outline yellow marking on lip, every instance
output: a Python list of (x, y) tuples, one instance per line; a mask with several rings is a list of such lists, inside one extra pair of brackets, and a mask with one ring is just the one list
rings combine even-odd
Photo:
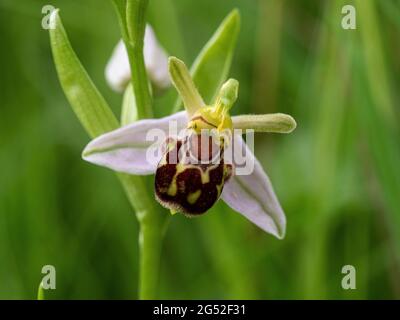
[(179, 174), (184, 171), (185, 171), (186, 167), (179, 163), (174, 167), (176, 167), (176, 171), (170, 184), (168, 188), (167, 194), (170, 196), (176, 196), (177, 192), (178, 192), (177, 181), (176, 181), (178, 174)]
[(188, 203), (193, 205), (199, 198), (201, 194), (201, 190), (200, 189), (192, 193), (190, 193), (187, 197), (187, 199)]
[(177, 187), (175, 175), (173, 179), (173, 180), (169, 186), (167, 192), (168, 195), (171, 196), (175, 196), (177, 193)]

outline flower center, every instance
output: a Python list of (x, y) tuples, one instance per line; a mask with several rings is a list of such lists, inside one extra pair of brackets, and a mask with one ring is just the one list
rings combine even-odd
[(188, 129), (191, 129), (200, 134), (202, 130), (210, 130), (215, 129), (219, 132), (226, 130), (232, 131), (233, 127), (231, 118), (229, 114), (229, 111), (237, 99), (238, 93), (238, 82), (233, 79), (229, 79), (222, 87), (213, 105), (199, 108), (188, 123)]

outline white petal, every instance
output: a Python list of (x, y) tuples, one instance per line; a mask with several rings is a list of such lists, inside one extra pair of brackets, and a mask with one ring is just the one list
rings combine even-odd
[(159, 43), (153, 30), (149, 24), (146, 27), (144, 42), (144, 51), (145, 63), (148, 74), (152, 83), (159, 89), (164, 89), (168, 88), (171, 84), (168, 69), (168, 55)]
[(131, 77), (130, 67), (126, 48), (124, 43), (121, 39), (116, 46), (108, 63), (106, 67), (105, 73), (106, 79), (110, 87), (114, 90), (118, 92), (122, 92), (125, 88)]
[(243, 215), (252, 222), (265, 231), (272, 234), (280, 239), (284, 238), (286, 226), (286, 218), (273, 189), (270, 180), (257, 159), (247, 146), (240, 135), (234, 135), (235, 147), (244, 147), (246, 154), (246, 158), (254, 163), (254, 169), (250, 175), (235, 175), (228, 181), (224, 187), (222, 195), (223, 200), (233, 209)]
[(129, 125), (120, 128), (100, 136), (91, 141), (86, 147), (82, 154), (83, 159), (89, 162), (109, 168), (115, 171), (139, 175), (144, 175), (154, 173), (161, 156), (159, 146), (165, 141), (168, 136), (174, 136), (187, 125), (187, 116), (185, 110), (170, 116), (159, 119), (151, 119), (141, 120)]
[[(168, 71), (168, 57), (164, 49), (160, 46), (153, 30), (150, 25), (146, 25), (144, 41), (144, 56), (146, 68), (151, 82), (159, 89), (164, 89), (170, 86), (170, 81)], [(116, 46), (105, 70), (106, 79), (112, 89), (121, 93), (125, 88), (131, 77), (131, 73), (128, 56), (125, 45), (121, 39)]]

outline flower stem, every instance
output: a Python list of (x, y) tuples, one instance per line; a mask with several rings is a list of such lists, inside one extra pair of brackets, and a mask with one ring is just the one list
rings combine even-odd
[[(140, 258), (139, 299), (156, 299), (158, 280), (162, 242), (168, 214), (155, 202), (153, 197), (149, 197), (148, 191), (151, 178), (125, 175), (120, 174), (119, 177), (129, 198), (130, 202), (136, 213), (140, 226), (139, 242)], [(146, 20), (146, 13), (149, 0), (113, 0), (121, 28), (122, 37), (126, 47), (130, 64), (131, 72), (131, 80), (137, 115), (137, 119), (151, 118), (153, 114), (151, 92), (146, 70), (143, 51)]]
[(144, 118), (149, 118), (153, 116), (152, 107), (152, 101), (147, 73), (145, 66), (143, 50), (144, 44), (145, 22), (145, 18), (148, 4), (148, 0), (113, 0), (120, 26), (122, 37), (127, 50), (131, 71), (131, 81), (136, 102), (137, 110), (139, 119)]
[(144, 62), (143, 49), (135, 45), (133, 49), (128, 51), (128, 56), (130, 61), (132, 78), (131, 80), (136, 101), (137, 111), (138, 115), (138, 119), (149, 118), (153, 116), (151, 97), (149, 89), (149, 84)]
[[(140, 225), (139, 242), (139, 257), (140, 261), (139, 282), (139, 299), (157, 299), (157, 293), (163, 234), (163, 227), (165, 219), (168, 215), (159, 205), (155, 203), (154, 197), (149, 197), (148, 191), (143, 191), (146, 193), (145, 198), (151, 198), (152, 204), (148, 204), (146, 208), (136, 209), (136, 214)], [(128, 50), (131, 68), (133, 90), (136, 101), (137, 115), (138, 119), (147, 118), (151, 118), (153, 114), (146, 71), (144, 63), (143, 48), (139, 46), (133, 46), (132, 50)], [(141, 202), (142, 197), (139, 195), (135, 195), (135, 202)], [(148, 182), (148, 177), (141, 177), (144, 182)], [(146, 187), (141, 190), (150, 190)], [(137, 190), (137, 183), (134, 189)], [(160, 212), (164, 213), (162, 216)]]
[(157, 299), (157, 293), (162, 246), (164, 232), (162, 227), (155, 224), (145, 224), (141, 224), (139, 239), (140, 259), (140, 268), (139, 299)]
[(139, 243), (140, 272), (139, 279), (139, 299), (155, 299), (157, 295), (158, 278), (160, 265), (160, 260), (163, 238), (167, 224), (168, 214), (165, 209), (161, 208), (149, 195), (147, 185), (149, 181), (148, 177), (133, 176), (125, 174), (118, 174), (119, 179), (122, 184), (132, 206), (135, 211), (140, 224)]

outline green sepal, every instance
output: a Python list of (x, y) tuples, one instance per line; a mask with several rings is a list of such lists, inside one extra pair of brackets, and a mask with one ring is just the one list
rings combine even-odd
[[(240, 28), (240, 15), (238, 10), (234, 9), (222, 22), (214, 34), (201, 51), (193, 64), (191, 68), (191, 74), (194, 82), (205, 102), (209, 104), (214, 100), (222, 84), (226, 81), (230, 68), (237, 39)], [(181, 107), (182, 103), (179, 98), (174, 107), (174, 112), (178, 111)]]
[(138, 114), (135, 97), (133, 90), (132, 84), (130, 83), (125, 90), (123, 98), (121, 114), (121, 126), (124, 126), (134, 122), (139, 119), (138, 118)]

